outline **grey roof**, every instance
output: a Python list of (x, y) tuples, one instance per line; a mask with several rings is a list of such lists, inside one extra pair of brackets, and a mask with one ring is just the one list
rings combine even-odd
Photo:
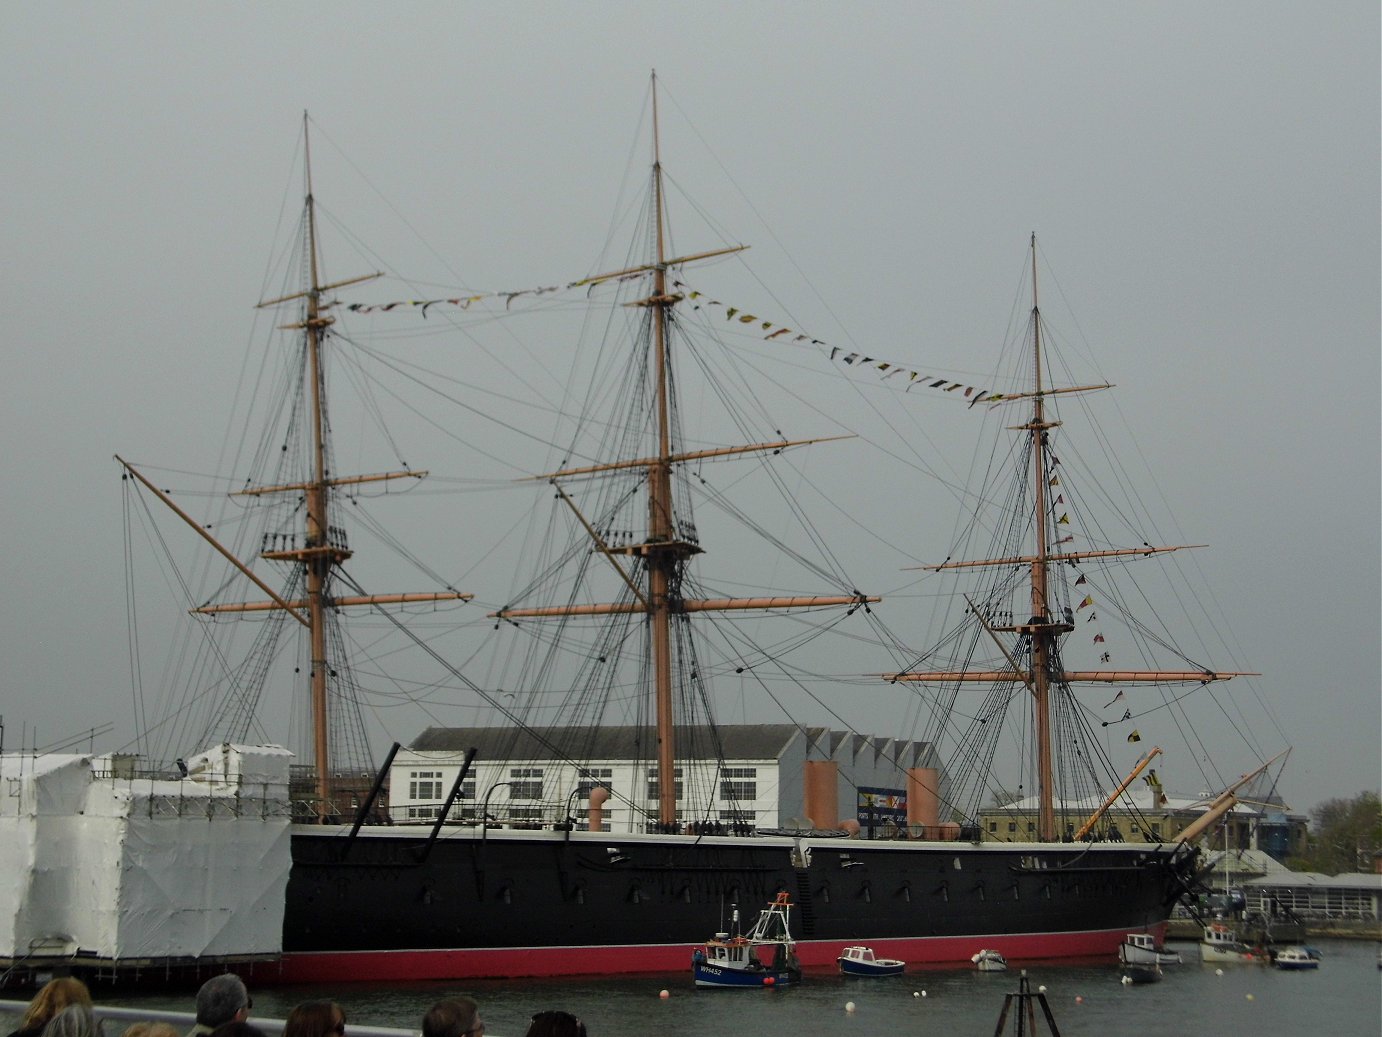
[[(465, 728), (429, 727), (411, 745), (412, 750), (462, 752), (474, 746), (478, 759), (546, 759), (623, 760), (656, 758), (656, 729), (646, 726), (574, 727), (554, 726), (525, 729), (510, 727)], [(778, 759), (793, 740), (801, 737), (801, 729), (790, 724), (732, 725), (717, 728), (721, 756), (727, 759)], [(677, 727), (674, 733), (680, 757), (716, 758), (711, 732), (703, 727)]]
[[(505, 726), (468, 728), (428, 727), (409, 746), (414, 751), (462, 752), (474, 746), (480, 760), (512, 759), (539, 760), (648, 760), (656, 757), (656, 732), (651, 726), (615, 726), (599, 727), (551, 726), (526, 729)], [(929, 744), (835, 731), (824, 727), (801, 728), (790, 724), (722, 725), (712, 733), (709, 728), (680, 726), (674, 730), (679, 757), (686, 759), (778, 760), (795, 743), (808, 742), (807, 758), (835, 758), (843, 744), (850, 744), (854, 754), (873, 748), (904, 766), (911, 766), (932, 751)], [(715, 751), (714, 737), (718, 736), (719, 752)]]

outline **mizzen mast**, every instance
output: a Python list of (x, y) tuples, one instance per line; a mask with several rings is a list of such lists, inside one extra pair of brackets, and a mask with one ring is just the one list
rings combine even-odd
[(1030, 553), (998, 558), (951, 562), (924, 568), (934, 571), (968, 568), (994, 568), (1025, 565), (1028, 569), (1030, 611), (1027, 621), (1004, 626), (981, 622), (990, 633), (1009, 633), (1025, 639), (1030, 648), (1025, 665), (1004, 648), (1009, 668), (994, 670), (955, 670), (885, 674), (889, 681), (940, 683), (1022, 683), (1032, 695), (1037, 759), (1038, 805), (1038, 835), (1043, 842), (1057, 839), (1051, 710), (1053, 688), (1079, 683), (1137, 683), (1207, 682), (1257, 674), (1199, 669), (1169, 671), (1116, 669), (1081, 671), (1067, 671), (1060, 660), (1060, 638), (1074, 630), (1072, 616), (1053, 617), (1048, 583), (1052, 566), (1084, 560), (1162, 554), (1203, 545), (1148, 546), (1126, 549), (1052, 551), (1051, 512), (1048, 502), (1048, 432), (1062, 424), (1046, 417), (1045, 397), (1108, 388), (1108, 384), (1059, 389), (1044, 386), (1035, 233), (1030, 240), (1032, 271), (1032, 337), (1033, 391), (1005, 395), (1005, 401), (1032, 399), (1031, 419), (1011, 429), (1028, 433), (1032, 474), (1032, 513), (1033, 547)]

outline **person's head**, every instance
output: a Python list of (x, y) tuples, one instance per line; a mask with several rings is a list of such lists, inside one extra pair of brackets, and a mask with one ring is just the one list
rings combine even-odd
[(200, 987), (196, 999), (196, 1020), (198, 1024), (215, 1029), (229, 1022), (243, 1022), (247, 1017), (252, 1004), (244, 983), (239, 977), (229, 973), (213, 976)]
[(346, 1018), (344, 1010), (336, 1003), (329, 1001), (315, 1001), (301, 1004), (293, 1008), (286, 1019), (283, 1031), (283, 1037), (344, 1037)]
[(466, 997), (438, 1001), (425, 1015), (422, 1022), (422, 1037), (482, 1037), (485, 1026), (475, 1001)]
[(98, 1037), (99, 1031), (94, 1019), (92, 1008), (89, 1004), (75, 1002), (63, 1008), (43, 1027), (43, 1037)]
[(92, 1003), (88, 988), (81, 980), (70, 977), (59, 977), (50, 981), (41, 988), (30, 1002), (21, 1022), (20, 1029), (30, 1029), (44, 1026), (66, 1007), (73, 1004), (85, 1005), (89, 1008)]
[(525, 1037), (587, 1037), (586, 1027), (580, 1019), (568, 1012), (557, 1010), (541, 1011), (533, 1015)]
[(144, 1021), (132, 1024), (123, 1031), (120, 1037), (181, 1037), (180, 1033), (171, 1023)]

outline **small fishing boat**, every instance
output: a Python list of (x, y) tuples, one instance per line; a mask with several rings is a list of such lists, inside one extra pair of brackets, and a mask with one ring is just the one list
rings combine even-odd
[(982, 949), (971, 957), (971, 961), (976, 964), (978, 970), (986, 972), (1001, 972), (1007, 970), (1007, 963), (1000, 951), (989, 949)]
[(876, 957), (871, 947), (857, 945), (845, 947), (842, 953), (837, 959), (840, 972), (846, 975), (871, 977), (903, 974), (907, 963), (902, 960)]
[(1303, 970), (1318, 969), (1320, 962), (1318, 952), (1312, 954), (1310, 948), (1298, 945), (1292, 945), (1277, 950), (1272, 956), (1272, 964), (1283, 970)]
[(1130, 954), (1129, 944), (1125, 942), (1119, 949), (1119, 958), (1122, 977), (1120, 981), (1126, 985), (1135, 984), (1142, 984), (1160, 981), (1164, 977), (1160, 962), (1142, 960)]
[[(790, 902), (788, 893), (782, 892), (760, 912), (757, 921), (747, 934), (720, 932), (693, 953), (693, 974), (696, 986), (726, 988), (767, 987), (800, 983), (802, 972), (795, 951), (795, 942), (790, 932)], [(735, 908), (733, 921), (738, 922), (738, 912)]]
[(1177, 952), (1157, 948), (1151, 933), (1129, 933), (1120, 947), (1120, 961), (1132, 964), (1178, 964), (1182, 962), (1182, 956)]
[(1263, 960), (1263, 956), (1240, 939), (1235, 929), (1218, 922), (1205, 926), (1200, 944), (1201, 961), (1205, 963), (1258, 963)]

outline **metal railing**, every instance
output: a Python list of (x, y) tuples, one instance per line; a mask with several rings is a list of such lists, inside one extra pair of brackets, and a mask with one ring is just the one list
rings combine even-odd
[[(109, 1020), (124, 1025), (140, 1022), (166, 1022), (185, 1032), (196, 1024), (195, 1013), (136, 1007), (135, 1008), (98, 1005), (93, 1005), (94, 1016), (99, 1021)], [(419, 1030), (414, 1029), (365, 1025), (352, 1022), (346, 1027), (350, 1037), (418, 1037)], [(267, 1035), (281, 1035), (286, 1020), (254, 1016), (247, 1021)], [(21, 1016), (28, 1010), (29, 1001), (0, 1000), (0, 1012)], [(107, 1030), (105, 1037), (118, 1037), (118, 1030), (112, 1027)]]

